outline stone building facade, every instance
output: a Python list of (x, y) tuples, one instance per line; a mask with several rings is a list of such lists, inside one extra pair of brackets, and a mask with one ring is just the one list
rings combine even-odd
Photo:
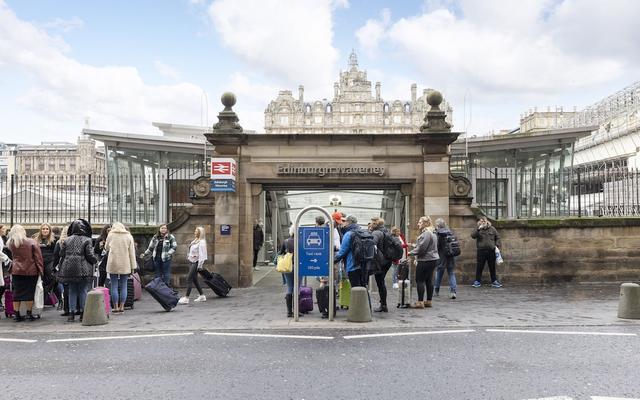
[(92, 190), (106, 192), (106, 165), (104, 148), (96, 148), (96, 142), (85, 135), (78, 138), (77, 144), (62, 142), (43, 142), (39, 145), (18, 145), (15, 154), (15, 160), (16, 174), (22, 179), (30, 180), (39, 179), (39, 186), (53, 189), (66, 190), (79, 190), (88, 175), (92, 174)]
[[(386, 101), (381, 96), (381, 83), (376, 81), (374, 94), (372, 91), (372, 84), (367, 78), (367, 72), (359, 69), (356, 53), (352, 52), (349, 58), (349, 69), (340, 73), (339, 81), (334, 83), (334, 94), (331, 100), (314, 101), (308, 102), (304, 100), (304, 86), (299, 86), (298, 99), (294, 98), (291, 91), (287, 90), (280, 91), (278, 97), (270, 103), (265, 111), (265, 130), (267, 134), (320, 134), (345, 133), (364, 134), (415, 133), (423, 123), (425, 115), (429, 108), (426, 98), (433, 89), (425, 89), (419, 98), (416, 84), (411, 85), (411, 99)], [(441, 106), (447, 115), (447, 122), (452, 123), (452, 109), (446, 101)]]

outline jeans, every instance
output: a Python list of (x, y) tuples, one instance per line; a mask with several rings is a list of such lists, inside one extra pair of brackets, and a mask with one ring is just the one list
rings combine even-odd
[(78, 310), (83, 311), (84, 309), (87, 293), (91, 285), (89, 282), (83, 281), (73, 282), (68, 283), (69, 297), (69, 309), (71, 313), (74, 310)]
[(425, 283), (426, 285), (427, 297), (426, 301), (431, 301), (433, 296), (433, 272), (436, 267), (438, 260), (432, 260), (430, 261), (418, 261), (416, 271), (416, 283), (418, 295), (418, 301), (423, 301), (425, 292)]
[(167, 286), (171, 286), (170, 281), (171, 283), (170, 275), (171, 259), (167, 260), (168, 261), (163, 261), (159, 258), (154, 258), (154, 270), (156, 278), (161, 278)]
[(127, 296), (127, 282), (129, 275), (127, 274), (110, 274), (111, 283), (110, 286), (110, 291), (111, 301), (113, 306), (117, 308), (119, 304), (124, 304), (126, 300)]
[(491, 278), (491, 282), (497, 281), (496, 270), (496, 261), (495, 250), (483, 249), (477, 249), (477, 261), (476, 274), (475, 281), (481, 282), (483, 272), (484, 268), (485, 262), (488, 263)]
[(196, 288), (200, 295), (203, 295), (203, 291), (198, 281), (198, 275), (197, 271), (198, 267), (198, 262), (189, 262), (189, 271), (187, 277), (187, 286), (186, 297), (189, 297), (194, 284)]
[(382, 272), (374, 275), (376, 283), (378, 288), (380, 300), (380, 305), (387, 305), (387, 290), (385, 280), (387, 274), (391, 266), (391, 261), (389, 261), (384, 265), (382, 267)]
[(287, 286), (287, 290), (286, 294), (293, 294), (294, 282), (294, 274), (295, 273), (292, 272), (288, 273), (284, 273), (282, 274), (285, 280)]
[(393, 262), (395, 263), (392, 264), (392, 282), (393, 284), (397, 284), (398, 282), (398, 263)]
[(434, 288), (436, 292), (439, 292), (440, 287), (441, 283), (445, 270), (446, 270), (448, 276), (449, 284), (449, 291), (452, 293), (456, 293), (457, 286), (455, 274), (454, 270), (455, 268), (455, 258), (443, 256), (439, 261), (437, 267), (436, 272), (436, 276)]

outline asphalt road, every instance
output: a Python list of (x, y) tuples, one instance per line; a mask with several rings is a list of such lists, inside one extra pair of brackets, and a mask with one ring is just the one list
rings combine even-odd
[[(55, 399), (341, 399), (532, 399), (558, 396), (562, 399), (590, 399), (594, 396), (640, 399), (640, 330), (636, 327), (613, 327), (576, 327), (548, 328), (551, 332), (564, 331), (625, 334), (630, 336), (613, 336), (511, 332), (490, 332), (486, 328), (454, 329), (449, 332), (408, 335), (377, 337), (348, 337), (372, 332), (315, 329), (311, 330), (242, 332), (243, 334), (300, 335), (306, 338), (298, 338), (207, 335), (204, 331), (170, 332), (175, 336), (160, 336), (64, 342), (49, 342), (49, 340), (96, 339), (98, 334), (67, 333), (21, 335), (19, 339), (36, 341), (30, 343), (0, 342), (0, 399), (48, 398)], [(135, 333), (110, 333), (109, 335), (135, 336)], [(0, 332), (0, 339), (10, 339), (10, 335)], [(381, 333), (408, 332), (388, 330)]]

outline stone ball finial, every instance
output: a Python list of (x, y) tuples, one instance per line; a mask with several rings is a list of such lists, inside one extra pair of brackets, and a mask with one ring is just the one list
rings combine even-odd
[(435, 90), (431, 92), (430, 92), (427, 97), (427, 102), (430, 106), (435, 107), (439, 107), (443, 100), (443, 96), (442, 95), (439, 91)]
[(225, 106), (225, 110), (231, 110), (231, 109), (236, 103), (236, 96), (231, 92), (226, 92), (222, 94), (221, 99), (222, 104)]

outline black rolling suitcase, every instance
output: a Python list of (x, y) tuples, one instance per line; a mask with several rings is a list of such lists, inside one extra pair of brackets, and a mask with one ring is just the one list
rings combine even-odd
[(154, 278), (150, 283), (145, 286), (145, 290), (166, 310), (164, 311), (170, 311), (177, 306), (179, 298), (175, 295), (172, 289), (167, 286), (161, 278)]
[[(330, 290), (328, 284), (324, 286), (316, 289), (316, 295), (318, 307), (321, 314), (323, 318), (327, 318), (329, 311), (329, 294)], [(334, 301), (334, 316), (337, 309), (337, 301)], [(335, 291), (334, 293), (334, 300), (335, 298)]]
[(222, 297), (227, 297), (229, 292), (232, 288), (229, 284), (221, 275), (216, 273), (212, 273), (205, 269), (198, 270), (204, 281), (214, 292), (217, 296)]

